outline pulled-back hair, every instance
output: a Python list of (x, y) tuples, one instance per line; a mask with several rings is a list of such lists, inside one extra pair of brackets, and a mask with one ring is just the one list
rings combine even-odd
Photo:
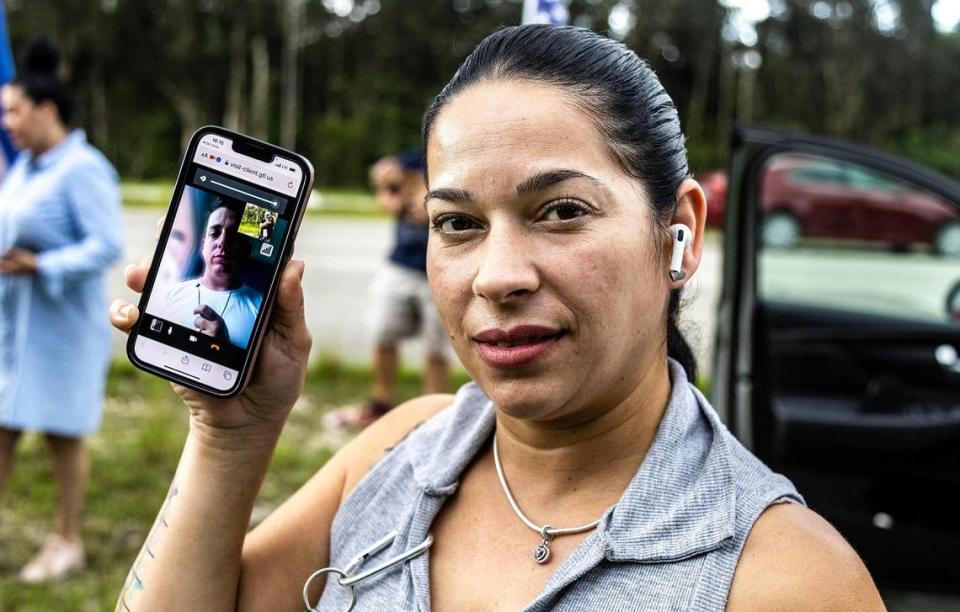
[(11, 84), (21, 87), (28, 98), (36, 105), (48, 100), (56, 106), (60, 120), (65, 126), (69, 126), (72, 119), (74, 106), (73, 100), (67, 88), (58, 75), (60, 56), (58, 51), (52, 43), (43, 37), (36, 37), (29, 42), (24, 53), (21, 70)]
[[(684, 139), (676, 107), (649, 65), (624, 45), (583, 28), (545, 25), (529, 25), (503, 28), (485, 38), (469, 56), (431, 104), (424, 117), (423, 140), (426, 148), (432, 127), (441, 111), (452, 98), (472, 85), (487, 80), (523, 80), (553, 85), (571, 94), (573, 99), (592, 119), (621, 169), (642, 184), (650, 201), (661, 241), (668, 239), (667, 227), (675, 212), (677, 204), (676, 194), (681, 182), (690, 176)], [(668, 305), (667, 336), (668, 354), (680, 362), (692, 381), (696, 376), (696, 361), (691, 349), (677, 326), (682, 290), (676, 289), (671, 294)]]

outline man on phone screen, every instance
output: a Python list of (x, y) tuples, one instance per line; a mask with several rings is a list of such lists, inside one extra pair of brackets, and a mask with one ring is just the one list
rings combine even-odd
[(204, 269), (200, 277), (183, 281), (175, 285), (168, 293), (163, 318), (206, 335), (228, 341), (241, 348), (246, 348), (262, 298), (262, 294), (243, 283), (239, 275), (239, 261), (246, 248), (238, 234), (244, 207), (242, 202), (221, 197), (215, 199), (208, 216), (200, 246)]

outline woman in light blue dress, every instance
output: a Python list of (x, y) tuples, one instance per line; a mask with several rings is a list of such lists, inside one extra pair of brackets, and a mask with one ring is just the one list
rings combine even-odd
[(108, 322), (103, 315), (106, 304), (105, 270), (123, 254), (123, 227), (116, 172), (104, 156), (86, 142), (83, 130), (70, 130), (72, 103), (56, 73), (57, 53), (48, 43), (36, 42), (30, 47), (24, 73), (0, 91), (3, 110), (3, 126), (21, 152), (0, 187), (0, 493), (12, 471), (15, 444), (22, 430), (44, 431), (52, 452), (60, 496), (58, 524), (36, 557), (25, 566), (20, 577), (30, 583), (61, 576), (83, 566), (83, 547), (78, 533), (87, 465), (82, 438), (98, 429), (110, 351)]

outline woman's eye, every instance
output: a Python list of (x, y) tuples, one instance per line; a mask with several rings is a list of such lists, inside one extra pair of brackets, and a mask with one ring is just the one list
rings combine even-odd
[(442, 233), (456, 233), (475, 229), (480, 226), (473, 220), (468, 217), (460, 215), (445, 215), (434, 220), (433, 224), (434, 228)]
[(549, 221), (566, 221), (586, 215), (587, 211), (584, 206), (571, 202), (560, 202), (550, 206), (543, 216), (543, 219)]

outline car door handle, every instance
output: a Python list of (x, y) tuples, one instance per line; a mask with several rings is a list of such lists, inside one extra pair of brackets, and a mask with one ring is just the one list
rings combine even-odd
[(957, 351), (952, 345), (945, 344), (937, 347), (935, 351), (935, 359), (943, 368), (956, 373), (960, 373), (960, 356)]

